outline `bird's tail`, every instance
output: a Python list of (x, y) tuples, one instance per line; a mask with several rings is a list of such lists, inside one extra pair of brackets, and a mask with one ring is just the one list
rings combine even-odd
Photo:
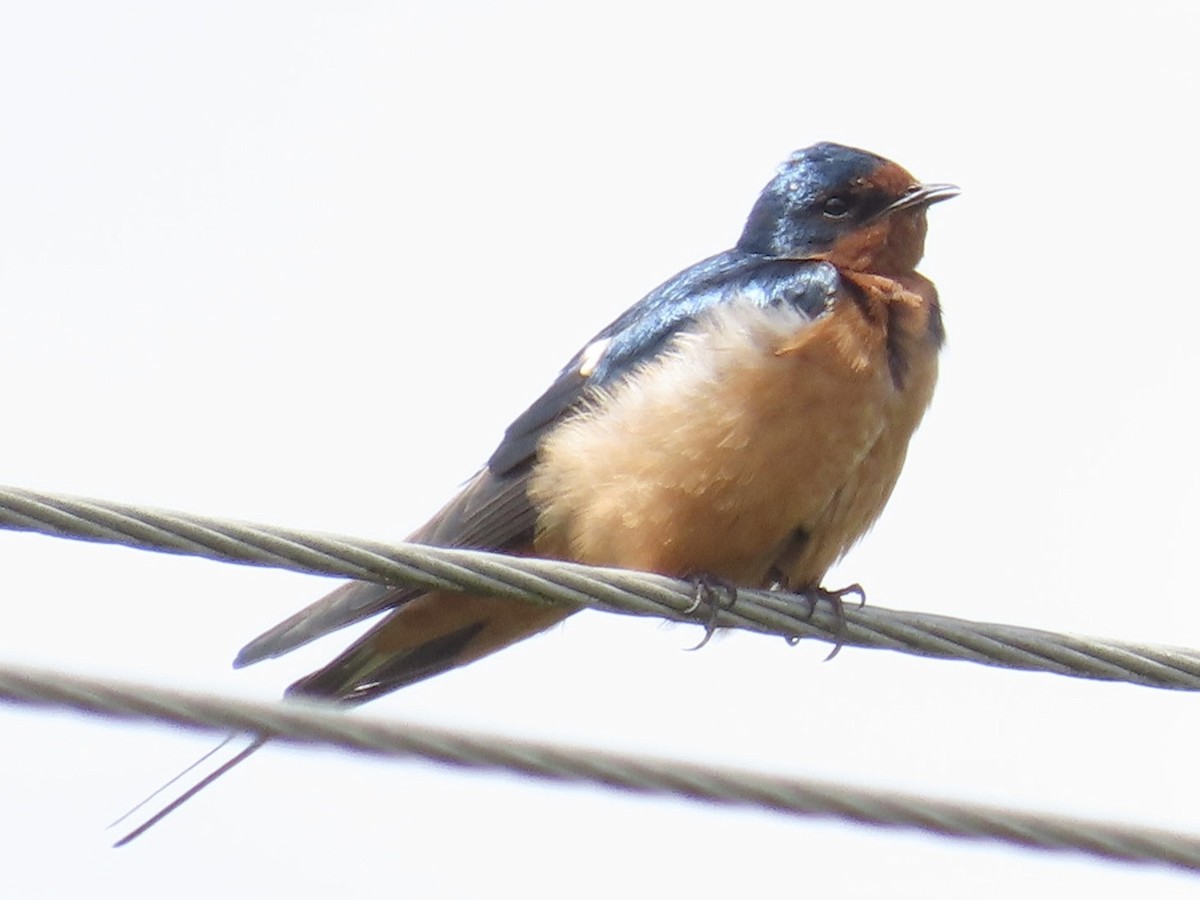
[(250, 738), (248, 744), (243, 744), (238, 734), (232, 734), (112, 823), (108, 828), (113, 828), (134, 817), (140, 822), (115, 843), (114, 847), (124, 846), (138, 837), (215, 780), (246, 759), (266, 743), (267, 738), (260, 736)]

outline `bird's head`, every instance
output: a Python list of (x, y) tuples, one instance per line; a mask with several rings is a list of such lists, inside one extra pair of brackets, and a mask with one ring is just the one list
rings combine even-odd
[(846, 270), (892, 274), (911, 271), (923, 255), (927, 206), (959, 194), (958, 187), (946, 184), (923, 184), (897, 164), (869, 152), (833, 143), (820, 143), (798, 151), (786, 160), (759, 196), (737, 246), (744, 252), (780, 259), (825, 259)]

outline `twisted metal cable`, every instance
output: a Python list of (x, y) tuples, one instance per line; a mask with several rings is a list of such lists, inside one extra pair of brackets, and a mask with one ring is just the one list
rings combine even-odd
[(750, 806), (792, 815), (826, 818), (874, 826), (923, 831), (954, 838), (984, 840), (1045, 850), (1070, 851), (1113, 860), (1161, 864), (1200, 873), (1200, 838), (1151, 829), (929, 799), (826, 782), (758, 774), (737, 769), (581, 749), (491, 735), (485, 736), (409, 724), (386, 723), (307, 702), (259, 703), (69, 675), (59, 672), (0, 665), (0, 700), (40, 707), (63, 707), (116, 719), (163, 722), (196, 729), (247, 732), (289, 743), (322, 746), (389, 757), (419, 757), (449, 765), (515, 772), (543, 779), (600, 785), (641, 793), (658, 794), (729, 805)]
[(0, 487), (0, 527), (226, 561), (386, 583), (580, 606), (727, 627), (737, 627), (790, 638), (814, 637), (835, 644), (893, 650), (927, 657), (964, 660), (988, 665), (1179, 690), (1200, 690), (1200, 652), (1190, 649), (1119, 642), (870, 606), (844, 608), (844, 618), (828, 604), (812, 604), (805, 597), (782, 592), (739, 590), (735, 605), (714, 611), (696, 605), (694, 585), (671, 578), (626, 570), (589, 567), (570, 563), (404, 543), (392, 544), (193, 516), (102, 501)]

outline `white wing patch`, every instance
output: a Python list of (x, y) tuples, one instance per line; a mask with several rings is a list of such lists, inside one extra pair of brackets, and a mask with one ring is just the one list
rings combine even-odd
[(610, 338), (604, 338), (595, 341), (585, 347), (581, 354), (581, 358), (577, 372), (586, 379), (592, 375), (603, 358), (612, 342)]

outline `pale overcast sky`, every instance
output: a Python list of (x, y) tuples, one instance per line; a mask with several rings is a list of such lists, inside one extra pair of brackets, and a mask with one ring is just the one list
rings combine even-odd
[[(0, 376), (6, 388), (3, 483), (378, 538), (401, 538), (432, 513), (489, 454), (501, 431), (585, 339), (670, 274), (733, 243), (758, 190), (789, 151), (821, 139), (863, 146), (964, 194), (933, 210), (924, 271), (940, 285), (949, 335), (938, 393), (886, 516), (828, 580), (864, 583), (874, 604), (1111, 637), (1200, 647), (1196, 578), (1200, 280), (1196, 277), (1198, 9), (1191, 3), (1094, 4), (792, 3), (543, 5), (504, 3), (8, 3), (0, 11)], [(543, 897), (811, 895), (845, 897), (1194, 896), (1197, 880), (1175, 873), (460, 772), (425, 764), (364, 761), (331, 753), (269, 748), (130, 848), (112, 851), (104, 825), (214, 743), (206, 736), (0, 706), (0, 894), (7, 897)], [(675, 756), (874, 786), (1200, 832), (1194, 781), (1197, 697), (850, 649), (823, 664), (828, 649), (736, 632), (693, 654), (697, 630), (587, 612), (520, 648), (373, 703), (370, 715)], [(0, 659), (266, 699), (337, 652), (349, 638), (337, 635), (286, 659), (234, 673), (228, 664), (242, 643), (328, 589), (328, 580), (0, 532)]]

